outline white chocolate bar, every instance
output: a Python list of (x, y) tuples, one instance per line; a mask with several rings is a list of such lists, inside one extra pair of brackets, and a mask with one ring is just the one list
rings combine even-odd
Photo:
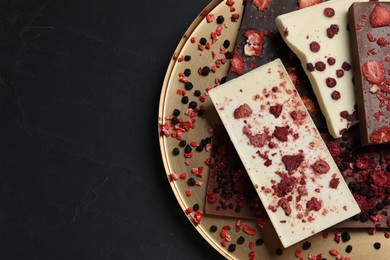
[[(359, 0), (334, 0), (278, 16), (275, 21), (278, 28), (284, 40), (289, 47), (298, 57), (311, 83), (322, 112), (325, 116), (329, 132), (335, 138), (340, 138), (343, 132), (357, 121), (352, 115), (355, 111), (355, 105), (356, 103), (352, 78), (353, 74), (352, 69), (345, 69), (344, 63), (351, 64), (349, 36), (347, 28), (348, 24), (348, 9), (353, 2), (359, 2)], [(317, 62), (323, 62), (326, 66), (325, 70), (321, 71), (321, 63), (318, 63), (319, 69), (310, 70), (311, 65), (314, 67)], [(334, 15), (324, 13), (326, 7), (328, 11), (334, 11)], [(335, 58), (334, 64), (328, 62), (328, 58)]]
[(247, 171), (284, 247), (287, 247), (355, 215), (359, 213), (360, 209), (346, 184), (288, 75), (280, 60), (278, 59), (209, 91), (211, 99)]

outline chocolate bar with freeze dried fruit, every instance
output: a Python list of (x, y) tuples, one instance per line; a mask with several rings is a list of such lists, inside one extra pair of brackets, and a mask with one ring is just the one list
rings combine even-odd
[(351, 53), (353, 62), (354, 74), (354, 82), (358, 112), (359, 116), (361, 141), (362, 145), (370, 145), (390, 143), (390, 2), (371, 2), (367, 3), (354, 3), (349, 10), (350, 39), (351, 43)]

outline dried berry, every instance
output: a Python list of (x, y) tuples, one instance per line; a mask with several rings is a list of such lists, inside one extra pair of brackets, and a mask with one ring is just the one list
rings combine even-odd
[(258, 246), (260, 246), (264, 243), (264, 239), (260, 238), (256, 240), (256, 245)]
[(372, 27), (377, 28), (375, 27), (389, 26), (390, 24), (390, 10), (387, 9), (384, 5), (378, 4), (374, 7), (374, 8), (370, 16), (370, 23)]
[(332, 99), (336, 100), (340, 99), (341, 95), (340, 92), (337, 91), (333, 91), (331, 94)]
[(191, 75), (191, 70), (187, 68), (184, 70), (184, 75), (188, 77), (189, 76)]
[(181, 140), (179, 143), (180, 148), (181, 147), (185, 147), (187, 144), (188, 143), (184, 140)]
[(230, 244), (228, 248), (229, 253), (230, 252), (234, 252), (236, 249), (236, 245), (234, 244)]
[(191, 82), (187, 82), (184, 84), (184, 88), (187, 90), (191, 90), (193, 88), (193, 84)]
[(281, 256), (283, 254), (283, 250), (281, 248), (277, 248), (275, 252), (275, 253), (277, 256)]
[(218, 229), (217, 226), (213, 225), (210, 227), (210, 232), (215, 233), (217, 230)]
[(352, 248), (354, 248), (350, 245), (348, 245), (345, 250), (346, 253), (351, 253), (352, 252)]
[(349, 233), (345, 231), (343, 233), (342, 231), (341, 237), (343, 242), (346, 242), (350, 240), (351, 238)]
[(310, 46), (310, 50), (315, 53), (319, 51), (320, 49), (320, 44), (318, 42), (314, 41), (312, 42), (311, 42), (309, 46)]
[(210, 72), (210, 67), (206, 66), (205, 66), (201, 69), (201, 73), (203, 76), (207, 76)]
[(182, 104), (187, 104), (189, 100), (190, 99), (186, 96), (183, 96), (181, 99)]
[(326, 64), (324, 62), (320, 61), (319, 61), (315, 63), (315, 69), (319, 71), (324, 71), (326, 68)]
[(327, 59), (327, 63), (330, 65), (334, 65), (336, 61), (336, 59), (332, 57), (330, 57)]
[(234, 118), (236, 119), (245, 118), (251, 116), (252, 112), (252, 110), (249, 105), (245, 103), (246, 104), (241, 105), (237, 108), (234, 111)]
[(303, 161), (304, 160), (304, 156), (302, 155), (286, 155), (282, 157), (282, 161), (284, 164), (287, 171), (292, 171), (298, 168)]
[(199, 97), (201, 96), (201, 92), (199, 90), (195, 90), (194, 92), (194, 96)]
[(370, 83), (375, 84), (380, 84), (384, 79), (385, 73), (383, 64), (380, 62), (375, 60), (371, 60), (364, 63), (362, 69), (363, 74)]
[(303, 251), (304, 250), (307, 250), (311, 248), (311, 243), (307, 241), (305, 241), (302, 246)]
[(244, 72), (245, 67), (245, 63), (241, 56), (237, 54), (234, 54), (231, 63), (230, 71), (235, 73), (239, 75), (242, 75)]
[(323, 12), (324, 14), (324, 16), (329, 17), (329, 18), (334, 16), (335, 14), (335, 10), (332, 8), (328, 7), (326, 8), (325, 8)]
[(224, 49), (225, 48), (229, 48), (230, 44), (230, 41), (229, 40), (225, 40), (223, 44)]
[(191, 177), (191, 178), (188, 179), (187, 184), (190, 186), (194, 186), (196, 184), (196, 180), (195, 179)]
[(381, 243), (377, 242), (375, 243), (373, 244), (375, 245), (373, 245), (376, 250), (377, 248), (377, 250), (381, 248)]
[(335, 87), (337, 85), (337, 81), (333, 78), (330, 77), (326, 78), (326, 85), (331, 88)]
[(179, 155), (180, 154), (180, 150), (177, 148), (175, 148), (172, 150), (172, 154), (175, 156)]
[(267, 9), (270, 2), (270, 0), (253, 0), (253, 2), (252, 2), (255, 7), (258, 7), (256, 8), (260, 11), (263, 11)]
[(237, 244), (241, 245), (245, 242), (245, 238), (242, 236), (240, 236), (237, 240)]

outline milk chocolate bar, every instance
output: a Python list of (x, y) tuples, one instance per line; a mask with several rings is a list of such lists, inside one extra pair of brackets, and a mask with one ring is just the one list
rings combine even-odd
[(349, 21), (350, 29), (351, 49), (354, 73), (354, 79), (358, 111), (360, 124), (361, 139), (362, 145), (370, 145), (390, 143), (390, 2), (370, 2), (368, 3), (354, 3), (349, 10)]

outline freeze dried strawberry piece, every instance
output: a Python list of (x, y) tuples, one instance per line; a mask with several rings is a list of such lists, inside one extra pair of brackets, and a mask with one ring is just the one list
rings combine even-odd
[(307, 201), (306, 205), (306, 209), (309, 211), (313, 210), (315, 211), (319, 211), (321, 208), (321, 203), (316, 197), (312, 197), (309, 201)]
[(384, 37), (380, 37), (377, 41), (377, 43), (380, 47), (384, 47), (388, 45), (389, 44), (389, 40), (388, 42)]
[(304, 160), (304, 156), (300, 155), (286, 155), (282, 157), (282, 161), (284, 164), (287, 171), (292, 171), (298, 168), (303, 161)]
[(298, 5), (300, 10), (301, 9), (312, 6), (317, 4), (322, 3), (322, 0), (298, 0)]
[(264, 42), (264, 38), (262, 34), (259, 32), (255, 30), (247, 30), (243, 36), (247, 37), (246, 44), (244, 48), (244, 52), (245, 56), (247, 56), (254, 57), (252, 56), (258, 57), (262, 55), (262, 50)]
[(390, 10), (387, 9), (384, 5), (378, 4), (374, 7), (374, 8), (370, 16), (370, 23), (373, 28), (379, 27), (388, 26), (390, 25)]
[(270, 106), (269, 112), (277, 118), (279, 117), (282, 111), (283, 107), (283, 105), (278, 104), (274, 106)]
[(286, 216), (290, 216), (292, 211), (290, 205), (289, 207), (288, 200), (285, 198), (281, 198), (278, 202), (278, 206), (280, 206), (284, 211)]
[(316, 161), (312, 166), (312, 167), (317, 173), (321, 174), (325, 174), (329, 172), (330, 168), (329, 164), (325, 161), (322, 159), (320, 159)]
[(385, 71), (384, 70), (384, 66), (381, 62), (373, 60), (369, 61), (367, 61), (367, 62), (363, 64), (362, 69), (363, 74), (369, 82), (373, 84), (377, 84), (381, 83), (384, 79), (384, 75)]
[(288, 74), (291, 80), (294, 85), (295, 86), (298, 80), (298, 77), (296, 73), (291, 71), (289, 71)]
[(270, 2), (270, 0), (252, 0), (253, 5), (256, 6), (259, 11), (263, 11), (267, 9)]
[(372, 143), (376, 143), (378, 144), (390, 142), (390, 127), (388, 126), (384, 126), (372, 132), (370, 136), (370, 140)]
[(241, 105), (237, 108), (235, 109), (234, 114), (234, 118), (237, 119), (249, 117), (252, 113), (252, 110), (249, 105), (245, 103), (246, 104)]
[(258, 134), (250, 136), (250, 144), (251, 144), (255, 147), (261, 147), (265, 146), (268, 138), (268, 135), (264, 133), (258, 133)]
[(334, 189), (338, 189), (337, 188), (340, 182), (339, 178), (334, 178), (330, 181), (329, 186), (330, 187)]
[(287, 127), (280, 127), (276, 126), (273, 134), (274, 136), (274, 137), (283, 142), (286, 142), (288, 139), (288, 131), (289, 131)]
[(231, 64), (230, 71), (235, 73), (239, 75), (242, 75), (244, 73), (245, 63), (241, 56), (237, 54), (234, 54), (232, 59)]
[(313, 100), (308, 97), (304, 95), (300, 97), (301, 98), (306, 108), (309, 112), (312, 117), (316, 117), (318, 115), (319, 111), (315, 104)]

